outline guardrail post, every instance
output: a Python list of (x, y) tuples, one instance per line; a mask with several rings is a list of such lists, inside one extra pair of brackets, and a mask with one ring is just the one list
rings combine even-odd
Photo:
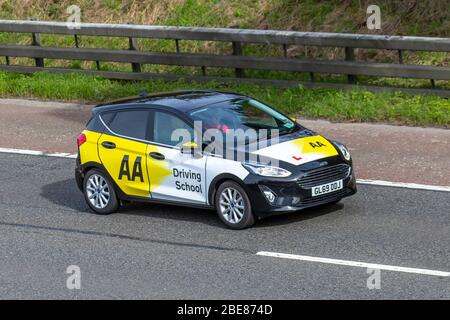
[[(349, 47), (345, 47), (345, 61), (353, 61), (355, 60), (354, 49), (355, 48)], [(352, 84), (356, 82), (356, 76), (354, 75), (347, 75), (347, 79), (348, 83)]]
[[(233, 53), (231, 54), (238, 56), (242, 55), (242, 46), (240, 42), (232, 42)], [(245, 74), (244, 69), (240, 68), (235, 68), (235, 76), (239, 78), (245, 77)], [(238, 25), (234, 25), (232, 26), (229, 27), (235, 29), (238, 28), (240, 27)]]
[[(233, 48), (233, 55), (239, 56), (242, 55), (242, 50), (241, 43), (239, 42), (232, 42)], [(240, 68), (236, 68), (235, 71), (235, 73), (236, 77), (241, 78), (245, 76), (244, 69)]]
[(78, 48), (79, 48), (79, 41), (78, 36), (76, 33), (74, 36), (75, 43), (75, 47)]
[(5, 56), (6, 64), (6, 65), (10, 65), (10, 61), (8, 56)]
[(283, 44), (283, 50), (284, 58), (287, 58), (288, 57), (287, 50), (287, 45), (285, 44)]
[(403, 64), (403, 52), (402, 50), (398, 50), (399, 63), (402, 64)]
[(430, 79), (432, 88), (435, 89), (436, 88), (435, 81), (434, 79)]
[(180, 53), (179, 40), (180, 39), (175, 39), (176, 51), (176, 53)]
[[(138, 39), (130, 37), (129, 38), (129, 50), (139, 50), (138, 41)], [(141, 72), (141, 65), (138, 63), (131, 63), (132, 67), (132, 71), (135, 72)], [(132, 23), (128, 23), (126, 24), (130, 24)]]
[[(37, 33), (32, 33), (32, 45), (35, 46), (40, 46), (41, 44), (40, 39), (40, 35)], [(44, 59), (42, 58), (34, 58), (36, 67), (44, 67)], [(37, 19), (31, 19), (31, 21), (35, 21)]]

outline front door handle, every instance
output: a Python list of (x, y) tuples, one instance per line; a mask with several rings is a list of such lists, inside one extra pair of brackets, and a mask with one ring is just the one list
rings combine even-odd
[(157, 152), (151, 152), (149, 155), (153, 158), (157, 160), (164, 160), (165, 158), (166, 157), (162, 154)]
[(102, 142), (102, 146), (108, 149), (112, 149), (116, 148), (116, 147), (115, 143), (107, 141), (103, 141), (105, 142)]

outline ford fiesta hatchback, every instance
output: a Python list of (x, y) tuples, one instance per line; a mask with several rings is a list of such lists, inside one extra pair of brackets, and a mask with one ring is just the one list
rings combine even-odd
[(172, 204), (205, 208), (215, 208), (220, 219), (230, 228), (240, 229), (252, 226), (257, 218), (335, 202), (356, 192), (356, 186), (350, 153), (343, 144), (328, 139), (300, 125), (296, 121), (258, 100), (239, 94), (204, 90), (200, 91), (187, 91), (146, 95), (96, 106), (86, 127), (77, 140), (79, 150), (75, 173), (76, 181), (92, 211), (101, 214), (109, 214), (116, 211), (121, 204), (131, 201), (162, 202)]

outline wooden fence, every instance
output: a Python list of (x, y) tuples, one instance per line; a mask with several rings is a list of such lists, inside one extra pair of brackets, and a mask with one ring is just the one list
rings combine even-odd
[[(28, 73), (45, 70), (51, 72), (79, 72), (98, 75), (116, 79), (143, 80), (159, 78), (171, 80), (181, 78), (198, 81), (247, 82), (285, 86), (292, 86), (301, 83), (307, 87), (321, 87), (352, 88), (358, 76), (392, 77), (430, 80), (432, 89), (401, 89), (414, 93), (425, 94), (429, 93), (449, 97), (449, 90), (435, 88), (435, 80), (450, 80), (450, 67), (403, 64), (403, 51), (450, 52), (450, 38), (368, 35), (358, 34), (305, 32), (221, 28), (182, 27), (81, 23), (78, 28), (69, 28), (68, 23), (56, 22), (7, 20), (0, 20), (0, 32), (29, 33), (31, 37), (31, 45), (10, 45), (0, 44), (0, 56), (5, 56), (5, 64), (0, 65), (0, 70)], [(288, 47), (293, 45), (344, 48), (345, 60), (326, 60), (289, 58), (287, 54)], [(209, 54), (180, 52), (179, 42), (187, 40), (227, 42), (231, 44), (232, 54)], [(78, 44), (81, 36), (93, 36), (124, 37), (129, 39), (129, 50), (90, 48), (80, 48)], [(311, 82), (284, 80), (257, 79), (246, 77), (245, 69), (302, 72), (309, 73)], [(395, 50), (398, 54), (398, 63), (377, 63), (354, 60), (356, 48), (383, 50)], [(160, 74), (141, 72), (141, 64), (197, 67), (202, 68), (203, 76), (185, 76), (177, 74)], [(156, 39), (169, 39), (174, 41), (174, 53), (140, 51), (137, 43), (139, 38)], [(242, 49), (245, 44), (260, 44), (281, 46), (283, 54), (279, 57), (267, 56), (245, 56)], [(97, 70), (45, 67), (45, 59), (97, 61)], [(39, 34), (54, 34), (74, 36), (74, 47), (55, 47), (41, 46)], [(100, 61), (130, 63), (132, 72), (104, 71), (100, 69)], [(346, 75), (348, 83), (327, 83), (314, 81), (316, 73)], [(207, 68), (231, 68), (235, 70), (235, 77), (215, 77), (206, 75)], [(35, 66), (10, 65), (10, 57), (25, 57), (34, 59)], [(370, 86), (361, 86), (369, 90), (398, 90), (393, 88)]]

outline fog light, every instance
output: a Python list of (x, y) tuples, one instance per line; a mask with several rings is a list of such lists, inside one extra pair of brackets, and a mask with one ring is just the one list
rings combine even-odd
[(276, 195), (271, 189), (266, 186), (260, 186), (261, 190), (268, 201), (272, 204), (274, 203), (276, 199)]
[(273, 192), (269, 191), (264, 191), (264, 194), (268, 201), (272, 203), (274, 202), (276, 197), (275, 196)]

